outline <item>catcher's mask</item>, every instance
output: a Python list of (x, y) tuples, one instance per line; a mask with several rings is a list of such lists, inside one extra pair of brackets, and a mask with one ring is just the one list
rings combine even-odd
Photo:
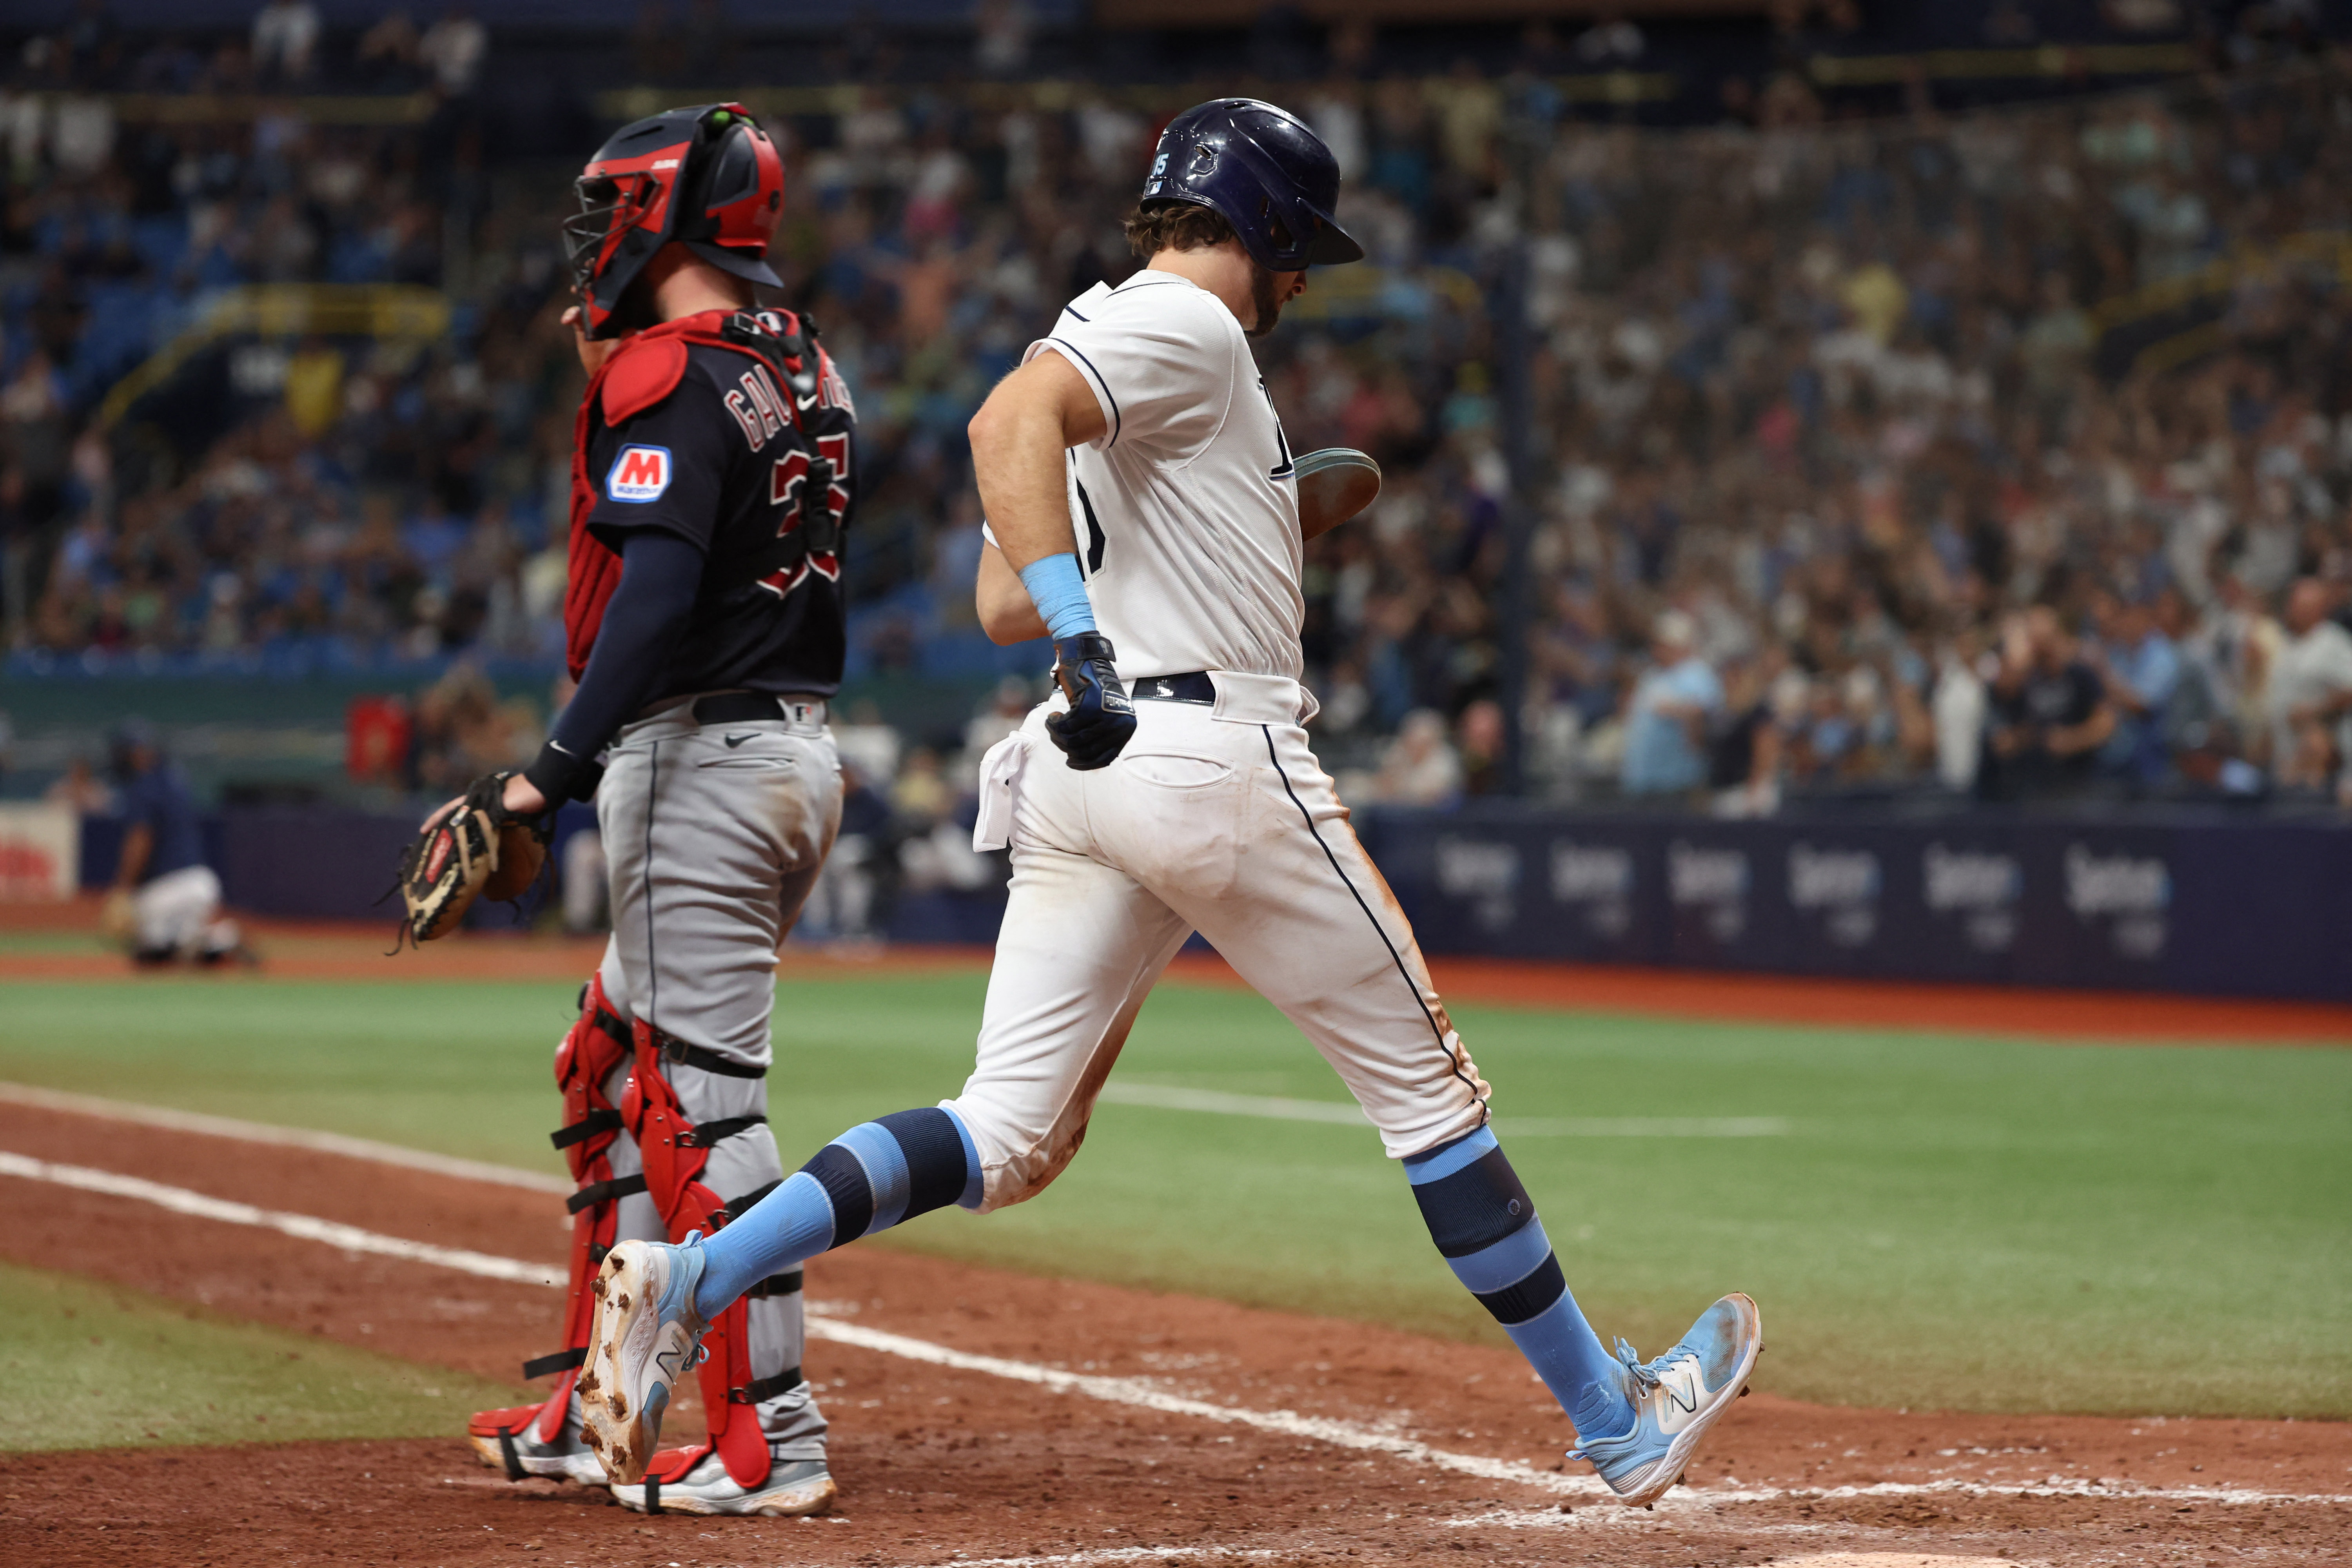
[(754, 283), (780, 284), (763, 258), (781, 215), (783, 183), (781, 157), (772, 141), (741, 104), (725, 103), (669, 110), (625, 126), (598, 150), (576, 182), (581, 211), (562, 226), (586, 336), (605, 339), (627, 329), (619, 317), (624, 296), (645, 266), (665, 244), (678, 240), (703, 260)]

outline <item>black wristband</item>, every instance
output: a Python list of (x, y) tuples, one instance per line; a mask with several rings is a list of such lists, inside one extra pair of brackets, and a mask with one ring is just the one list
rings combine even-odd
[(544, 744), (537, 756), (522, 774), (543, 795), (551, 810), (572, 799), (586, 799), (593, 795), (604, 772), (593, 759), (574, 756), (551, 742)]
[(1105, 666), (1107, 674), (1115, 666), (1117, 655), (1108, 638), (1097, 630), (1089, 630), (1055, 640), (1055, 668), (1073, 668), (1084, 663), (1097, 662)]

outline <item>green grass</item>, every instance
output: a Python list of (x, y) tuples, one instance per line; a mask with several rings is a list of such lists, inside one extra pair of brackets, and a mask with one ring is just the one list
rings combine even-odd
[(21, 1450), (162, 1445), (205, 1445), (309, 1439), (446, 1436), (474, 1409), (518, 1402), (519, 1391), (446, 1369), (427, 1368), (309, 1337), (224, 1319), (198, 1309), (59, 1274), (0, 1264), (0, 1318), (9, 1324), (0, 1352), (10, 1392), (10, 1416), (0, 1449)]
[[(1786, 1116), (1791, 1136), (1731, 1140), (1517, 1139), (1508, 1144), (1591, 1319), (1654, 1353), (1722, 1289), (1745, 1288), (1763, 1303), (1770, 1347), (1759, 1384), (1798, 1397), (1867, 1405), (2347, 1417), (2352, 1406), (2352, 1052), (2334, 1049), (2064, 1047), (1938, 1034), (1786, 1028), (1459, 1006), (1454, 1013), (1508, 1117)], [(0, 1078), (352, 1132), (553, 1172), (548, 1056), (569, 1014), (569, 987), (554, 984), (351, 985), (152, 981), (133, 986), (36, 983), (0, 987)], [(1460, 1338), (1501, 1340), (1430, 1248), (1402, 1177), (1366, 1130), (1106, 1105), (1070, 1173), (1039, 1200), (984, 1220), (951, 1211), (913, 1223), (886, 1244), (1017, 1268), (1371, 1320)], [(789, 1167), (850, 1122), (954, 1093), (967, 1067), (982, 982), (973, 975), (794, 981), (782, 995), (771, 1114)], [(1305, 1042), (1261, 1000), (1244, 994), (1169, 985), (1148, 1005), (1119, 1068), (1123, 1079), (1335, 1100), (1344, 1094)]]
[(0, 929), (0, 956), (64, 953), (100, 955), (116, 955), (120, 951), (93, 932), (84, 930), (45, 931), (20, 929)]

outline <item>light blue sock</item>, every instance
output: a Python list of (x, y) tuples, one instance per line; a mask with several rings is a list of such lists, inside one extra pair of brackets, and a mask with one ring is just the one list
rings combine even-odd
[(940, 1107), (900, 1112), (849, 1129), (738, 1218), (698, 1242), (706, 1262), (695, 1296), (696, 1313), (709, 1322), (757, 1282), (842, 1244), (950, 1204), (976, 1209), (982, 1200), (982, 1177), (975, 1146), (960, 1116)]
[(1402, 1162), (1432, 1237), (1457, 1277), (1493, 1314), (1574, 1422), (1580, 1439), (1616, 1436), (1631, 1427), (1634, 1413), (1625, 1394), (1623, 1365), (1601, 1345), (1570, 1291), (1533, 1205), (1490, 1130), (1482, 1129), (1458, 1141)]
[(1097, 629), (1075, 552), (1062, 552), (1040, 558), (1019, 574), (1050, 635), (1056, 641)]
[(755, 1283), (829, 1249), (834, 1244), (835, 1217), (831, 1201), (821, 1184), (805, 1170), (795, 1173), (733, 1223), (702, 1237), (698, 1244), (705, 1256), (705, 1268), (696, 1290), (696, 1312), (708, 1322)]
[(1570, 1417), (1580, 1440), (1618, 1436), (1632, 1427), (1635, 1415), (1623, 1392), (1624, 1372), (1622, 1363), (1607, 1352), (1565, 1286), (1558, 1301), (1533, 1319), (1503, 1328)]

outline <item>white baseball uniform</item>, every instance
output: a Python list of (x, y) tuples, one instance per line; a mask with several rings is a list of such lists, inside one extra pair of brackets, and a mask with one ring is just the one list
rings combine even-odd
[[(1115, 289), (1100, 284), (1074, 301), (1030, 353), (1058, 352), (1081, 372), (1102, 406), (1105, 435), (1068, 454), (1073, 535), (1097, 623), (1136, 700), (1137, 732), (1109, 767), (1073, 771), (1043, 728), (1058, 695), (987, 755), (976, 847), (1012, 848), (1013, 877), (989, 987), (973, 1075), (951, 1108), (972, 1134), (984, 1173), (983, 1210), (1039, 1192), (1075, 1155), (1097, 1094), (1150, 989), (1193, 929), (1306, 1032), (1360, 1102), (1392, 1158), (1423, 1152), (1482, 1127), (1489, 1093), (1434, 992), (1408, 922), (1356, 837), (1303, 728), (1317, 706), (1301, 684), (1301, 540), (1292, 456), (1239, 322), (1219, 299), (1177, 275), (1145, 269)], [(1157, 677), (1208, 672), (1214, 702), (1153, 700)]]
[(194, 865), (158, 877), (139, 889), (134, 897), (137, 949), (142, 952), (216, 957), (230, 952), (239, 943), (239, 929), (234, 921), (221, 918), (222, 886), (215, 872), (205, 865)]

